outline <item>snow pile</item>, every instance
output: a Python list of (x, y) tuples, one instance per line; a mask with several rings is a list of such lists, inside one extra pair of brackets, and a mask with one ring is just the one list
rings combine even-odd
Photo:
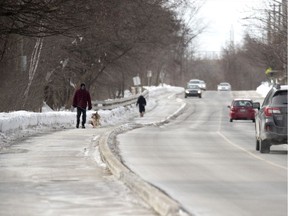
[(267, 82), (263, 82), (258, 88), (257, 86), (256, 92), (263, 96), (264, 97), (266, 96), (269, 91), (272, 87), (272, 86), (271, 84)]
[[(45, 103), (43, 106), (42, 113), (29, 112), (25, 111), (17, 111), (6, 113), (0, 113), (0, 148), (6, 145), (11, 141), (15, 140), (19, 138), (28, 136), (40, 132), (50, 131), (54, 129), (74, 128), (76, 124), (76, 108), (71, 112), (70, 110), (64, 111), (52, 111)], [(100, 121), (102, 126), (116, 125), (124, 122), (138, 115), (138, 109), (135, 104), (128, 106), (124, 107), (122, 106), (112, 110), (99, 110), (98, 112), (101, 117)], [(179, 93), (183, 91), (183, 88), (164, 85), (165, 86), (153, 87), (144, 87), (149, 91), (149, 95), (147, 97), (147, 105), (146, 110), (148, 111), (154, 108), (157, 104), (156, 97), (167, 92), (172, 92)], [(90, 117), (95, 111), (87, 111), (87, 122)], [(93, 127), (88, 124), (86, 124), (86, 127)]]
[[(30, 127), (39, 126), (50, 126), (65, 125), (69, 125), (74, 124), (75, 118), (75, 114), (71, 115), (71, 113), (63, 111), (59, 112), (34, 113), (33, 112), (21, 111), (14, 111), (16, 112), (6, 113), (0, 113), (0, 132), (12, 132), (18, 130), (22, 130)], [(61, 116), (61, 118), (58, 117)]]

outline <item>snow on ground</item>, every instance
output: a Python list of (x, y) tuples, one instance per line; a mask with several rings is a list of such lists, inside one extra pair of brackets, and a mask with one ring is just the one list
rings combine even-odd
[[(52, 111), (47, 105), (43, 107), (42, 113), (29, 112), (25, 111), (17, 111), (6, 113), (0, 113), (0, 149), (6, 146), (6, 147), (14, 141), (21, 138), (26, 137), (42, 132), (46, 132), (54, 130), (69, 128), (74, 128), (76, 124), (76, 110), (72, 111), (69, 110), (65, 111)], [(99, 110), (98, 112), (101, 117), (101, 124), (103, 127), (111, 125), (116, 125), (124, 122), (139, 115), (138, 109), (135, 104), (125, 107), (122, 106), (112, 110)], [(184, 88), (165, 85), (163, 86), (144, 87), (149, 91), (149, 95), (147, 97), (147, 105), (146, 110), (148, 111), (154, 108), (157, 104), (156, 97), (170, 91), (181, 93)], [(258, 87), (256, 91), (264, 97), (271, 87), (268, 83), (262, 83), (262, 85)], [(94, 111), (87, 111), (87, 121), (89, 118)], [(88, 123), (85, 127), (92, 127)]]
[[(49, 108), (45, 103), (42, 110), (42, 113), (38, 113), (25, 111), (15, 111), (7, 113), (0, 113), (0, 149), (8, 146), (14, 141), (21, 138), (30, 136), (41, 132), (45, 132), (62, 129), (69, 128), (74, 128), (76, 124), (76, 109), (63, 111), (54, 111)], [(138, 107), (134, 104), (129, 106), (124, 107), (122, 106), (112, 110), (99, 110), (98, 112), (101, 117), (100, 122), (103, 127), (113, 125), (119, 124), (139, 115), (138, 111)], [(147, 105), (146, 110), (148, 111), (154, 108), (157, 104), (157, 96), (171, 91), (174, 92), (182, 92), (184, 88), (165, 85), (163, 86), (155, 87), (144, 87), (149, 91), (149, 95), (146, 97), (147, 101)], [(87, 122), (91, 114), (96, 111), (90, 110), (92, 111), (87, 111)], [(93, 127), (88, 124), (86, 122), (86, 127)]]
[(267, 82), (263, 82), (256, 90), (256, 92), (257, 92), (264, 97), (266, 96), (269, 91), (272, 87), (272, 86), (271, 84)]

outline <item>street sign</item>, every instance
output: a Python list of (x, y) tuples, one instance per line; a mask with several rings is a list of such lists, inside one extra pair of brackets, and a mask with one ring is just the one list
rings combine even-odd
[(135, 76), (137, 77), (133, 77), (133, 82), (135, 86), (141, 85), (141, 81), (139, 76)]
[(147, 77), (152, 77), (152, 72), (153, 71), (149, 70), (147, 72)]

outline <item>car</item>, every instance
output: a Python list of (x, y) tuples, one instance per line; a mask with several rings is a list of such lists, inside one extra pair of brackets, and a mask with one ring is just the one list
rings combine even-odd
[(206, 85), (205, 81), (201, 80), (200, 81), (200, 87), (202, 90), (206, 90)]
[[(229, 112), (230, 122), (233, 122), (233, 120), (253, 120), (251, 121), (255, 122), (255, 104), (253, 107), (253, 101), (250, 99), (233, 99), (231, 105), (228, 106), (229, 110), (230, 108)], [(257, 109), (257, 106), (256, 107)]]
[(187, 89), (185, 91), (185, 98), (189, 97), (190, 96), (195, 96), (201, 98), (202, 98), (202, 91), (200, 87), (198, 86), (200, 85), (194, 84), (189, 84), (188, 82), (187, 87)]
[(202, 90), (206, 90), (206, 85), (205, 81), (197, 79), (191, 79), (187, 84), (187, 85), (190, 84), (198, 85)]
[(229, 83), (225, 82), (221, 82), (218, 86), (217, 84), (217, 90), (220, 91), (231, 91), (231, 85)]
[(262, 153), (269, 153), (271, 145), (276, 145), (287, 144), (287, 95), (288, 85), (277, 85), (273, 86), (264, 99), (261, 108), (260, 106), (260, 102), (258, 108), (259, 110), (255, 117), (255, 121), (256, 150)]

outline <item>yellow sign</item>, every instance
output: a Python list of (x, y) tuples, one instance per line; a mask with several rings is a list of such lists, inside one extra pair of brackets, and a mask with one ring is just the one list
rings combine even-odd
[(267, 76), (270, 72), (271, 74), (272, 69), (270, 66), (265, 72), (265, 73)]

